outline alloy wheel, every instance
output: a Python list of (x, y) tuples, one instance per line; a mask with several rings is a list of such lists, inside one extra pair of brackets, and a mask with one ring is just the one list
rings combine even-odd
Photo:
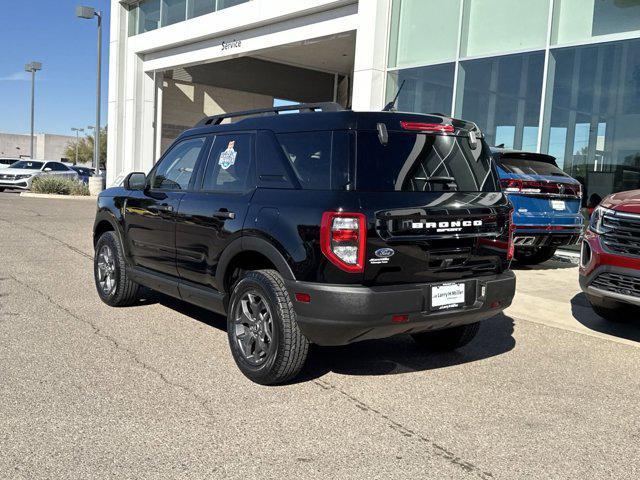
[(255, 290), (250, 290), (244, 294), (236, 305), (234, 313), (234, 329), (236, 343), (245, 360), (253, 366), (262, 365), (269, 357), (274, 348), (273, 337), (273, 317), (269, 306), (263, 295)]
[(113, 291), (116, 285), (116, 280), (115, 261), (113, 252), (109, 245), (103, 245), (98, 252), (98, 260), (97, 264), (98, 268), (98, 283), (104, 295), (110, 295)]

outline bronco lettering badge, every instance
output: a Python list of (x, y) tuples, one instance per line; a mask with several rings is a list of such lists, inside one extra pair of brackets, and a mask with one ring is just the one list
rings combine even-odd
[(425, 221), (415, 222), (411, 222), (411, 228), (423, 230), (431, 230), (438, 233), (455, 232), (459, 232), (468, 227), (480, 227), (484, 224), (482, 220), (460, 220), (456, 221), (447, 221), (429, 222)]

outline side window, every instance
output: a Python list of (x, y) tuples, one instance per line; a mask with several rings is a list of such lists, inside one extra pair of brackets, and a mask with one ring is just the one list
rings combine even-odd
[(332, 132), (328, 131), (308, 132), (278, 134), (277, 137), (303, 189), (331, 190), (331, 166)]
[(54, 166), (52, 167), (54, 171), (69, 171), (69, 168), (63, 164), (55, 162), (51, 164)]
[(44, 166), (43, 170), (49, 168), (53, 171), (68, 171), (67, 167), (62, 164), (55, 162), (49, 162), (44, 165)]
[(252, 187), (250, 183), (253, 160), (253, 134), (224, 134), (216, 135), (210, 154), (205, 173), (202, 189), (206, 191), (224, 191), (235, 192), (244, 191)]
[(155, 189), (178, 190), (183, 190), (188, 189), (189, 183), (195, 167), (197, 160), (206, 140), (205, 137), (199, 137), (182, 141), (171, 149), (165, 156), (158, 167), (153, 174), (150, 182), (151, 188)]

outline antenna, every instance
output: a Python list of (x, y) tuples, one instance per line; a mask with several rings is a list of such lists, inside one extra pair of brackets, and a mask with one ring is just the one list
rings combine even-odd
[(395, 96), (392, 101), (387, 104), (383, 109), (382, 111), (395, 111), (395, 105), (400, 94), (403, 88), (406, 81), (407, 80), (403, 80)]

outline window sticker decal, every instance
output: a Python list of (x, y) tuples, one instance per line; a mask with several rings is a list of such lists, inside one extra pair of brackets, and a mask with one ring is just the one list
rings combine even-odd
[(222, 169), (226, 170), (235, 164), (237, 153), (234, 149), (235, 141), (229, 141), (227, 149), (221, 153), (219, 159), (218, 163), (222, 168)]

